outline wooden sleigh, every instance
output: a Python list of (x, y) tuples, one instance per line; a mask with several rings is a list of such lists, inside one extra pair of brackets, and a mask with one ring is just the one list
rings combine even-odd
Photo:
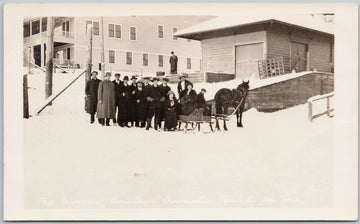
[(179, 115), (178, 118), (178, 130), (181, 130), (181, 125), (184, 124), (184, 130), (183, 128), (184, 133), (186, 133), (190, 131), (192, 132), (197, 131), (195, 130), (201, 131), (201, 125), (204, 124), (208, 124), (212, 133), (213, 132), (216, 130), (213, 127), (214, 122), (212, 118), (212, 116), (205, 116), (203, 115), (203, 111), (200, 109), (194, 109), (196, 110), (189, 115)]

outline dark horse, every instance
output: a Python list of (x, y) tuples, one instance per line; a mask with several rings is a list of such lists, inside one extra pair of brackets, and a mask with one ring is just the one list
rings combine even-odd
[(236, 110), (237, 124), (238, 127), (243, 127), (242, 122), (242, 114), (244, 110), (247, 93), (249, 89), (249, 81), (246, 82), (242, 81), (242, 83), (235, 89), (230, 90), (230, 89), (225, 88), (219, 89), (215, 95), (216, 120), (216, 129), (220, 130), (218, 120), (221, 119), (224, 121), (224, 130), (227, 130), (226, 123), (226, 117), (228, 110), (229, 107), (233, 107)]

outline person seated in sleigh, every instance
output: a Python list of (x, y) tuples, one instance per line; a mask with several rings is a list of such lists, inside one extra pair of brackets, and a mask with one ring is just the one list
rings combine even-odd
[(180, 99), (181, 111), (181, 115), (190, 115), (196, 108), (197, 110), (197, 94), (195, 90), (193, 90), (193, 85), (194, 84), (190, 83), (187, 85), (187, 89), (183, 96)]

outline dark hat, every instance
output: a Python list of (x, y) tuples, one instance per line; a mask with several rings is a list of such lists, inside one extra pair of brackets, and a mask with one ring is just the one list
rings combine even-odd
[(124, 76), (123, 80), (129, 80), (128, 76)]
[(206, 89), (202, 88), (201, 91), (207, 92)]
[(115, 76), (116, 77), (120, 77), (122, 75), (119, 73), (115, 73), (114, 77)]
[(171, 50), (171, 54), (174, 54), (173, 50), (172, 52)]
[(150, 77), (143, 77), (144, 80), (150, 80)]
[(174, 94), (175, 95), (173, 91), (171, 90), (170, 89), (167, 93), (167, 95)]
[(97, 71), (93, 71), (92, 70), (91, 75), (98, 75), (98, 72)]
[(189, 86), (190, 84), (193, 88), (194, 86), (192, 85), (194, 84), (190, 82), (186, 85)]
[(170, 80), (168, 78), (164, 78), (161, 80), (168, 82)]
[(132, 75), (131, 80), (135, 79), (136, 80), (137, 79), (134, 75), (133, 77)]
[(181, 74), (179, 78), (180, 79), (183, 77), (187, 78), (187, 75), (185, 74)]
[(156, 77), (155, 77), (151, 79), (153, 80), (151, 81), (156, 81), (154, 80), (158, 81), (160, 80)]
[(111, 73), (110, 72), (106, 72), (105, 76), (111, 76)]
[(139, 79), (136, 83), (139, 84), (139, 83), (143, 84), (143, 81)]

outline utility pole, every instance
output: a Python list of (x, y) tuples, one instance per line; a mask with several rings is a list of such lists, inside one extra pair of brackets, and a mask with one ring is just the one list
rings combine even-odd
[(46, 70), (45, 89), (45, 99), (46, 99), (52, 95), (53, 79), (53, 65), (54, 45), (53, 41), (54, 37), (54, 17), (48, 17), (47, 20), (47, 35), (46, 54)]
[(86, 68), (86, 73), (85, 77), (86, 81), (89, 81), (91, 77), (92, 63), (92, 51), (93, 33), (93, 28), (92, 24), (90, 24), (87, 26), (88, 36), (88, 54)]
[(104, 30), (103, 17), (101, 17), (101, 77), (103, 81), (105, 77), (105, 64), (104, 47)]

